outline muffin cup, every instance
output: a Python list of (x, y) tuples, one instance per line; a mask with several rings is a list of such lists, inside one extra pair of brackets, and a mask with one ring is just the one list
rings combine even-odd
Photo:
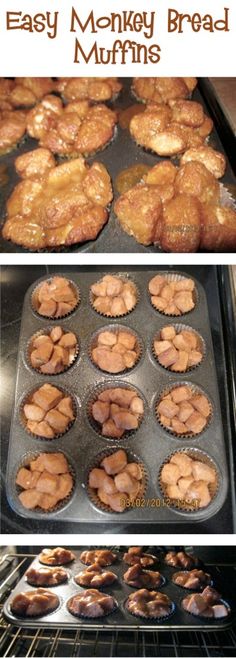
[[(52, 276), (47, 279), (41, 280), (35, 287), (32, 292), (31, 297), (31, 305), (33, 310), (37, 316), (37, 317), (46, 319), (49, 323), (51, 321), (55, 322), (59, 322), (61, 320), (66, 318), (76, 311), (79, 305), (80, 301), (80, 292), (78, 286), (72, 280), (65, 277), (64, 278), (69, 282), (72, 289), (75, 294), (77, 300), (75, 306), (67, 313), (61, 316), (56, 317), (52, 316), (46, 316), (41, 314), (38, 310), (39, 306), (37, 297), (40, 287), (46, 282), (51, 283), (54, 277)], [(55, 275), (59, 276), (60, 274)]]
[(68, 599), (66, 603), (66, 607), (69, 613), (70, 614), (75, 617), (89, 620), (91, 623), (97, 619), (102, 619), (114, 613), (119, 607), (118, 602), (113, 596), (114, 601), (114, 605), (113, 609), (99, 616), (93, 617), (82, 614), (76, 614), (73, 612), (69, 610), (68, 606), (71, 600), (75, 598), (76, 594), (73, 595), (73, 596)]
[[(157, 591), (163, 587), (166, 583), (166, 578), (161, 574), (160, 573), (161, 578), (160, 583), (161, 584), (153, 586), (155, 585), (146, 586), (148, 585), (142, 586), (146, 589), (151, 591), (153, 590)], [(126, 581), (124, 581), (125, 584), (132, 588), (137, 590), (141, 588), (140, 586), (137, 586), (130, 583)], [(149, 571), (152, 573), (154, 572), (149, 569), (145, 570), (145, 571)]]
[[(28, 434), (35, 439), (50, 442), (60, 438), (66, 434), (70, 430), (77, 418), (78, 411), (77, 410), (77, 406), (75, 398), (73, 394), (63, 387), (56, 385), (56, 388), (65, 394), (66, 397), (70, 397), (72, 402), (72, 408), (74, 415), (74, 419), (69, 422), (65, 431), (60, 433), (55, 434), (53, 438), (46, 437), (35, 434), (27, 428), (27, 420), (24, 413), (24, 404), (31, 403), (32, 399), (32, 395), (40, 388), (40, 386), (36, 386), (23, 397), (20, 403), (19, 412), (20, 421), (21, 425)], [(49, 381), (45, 383), (50, 383)]]
[[(194, 329), (191, 326), (180, 323), (176, 323), (172, 325), (163, 325), (159, 331), (154, 335), (152, 342), (152, 353), (155, 359), (159, 366), (175, 375), (179, 376), (184, 375), (189, 372), (194, 370), (202, 364), (206, 354), (206, 347), (205, 342), (201, 335)], [(198, 343), (196, 349), (201, 352), (202, 356), (201, 360), (198, 364), (191, 366), (187, 367), (184, 371), (179, 371), (177, 372), (171, 369), (171, 366), (167, 367), (163, 365), (159, 362), (158, 356), (155, 351), (154, 342), (161, 339), (161, 330), (167, 326), (173, 326), (177, 334), (184, 330), (186, 331), (190, 331), (197, 337)]]
[[(74, 493), (76, 484), (76, 475), (74, 466), (63, 451), (58, 450), (56, 451), (62, 453), (66, 457), (68, 464), (68, 471), (72, 477), (73, 481), (73, 485), (71, 490), (69, 494), (65, 498), (61, 500), (52, 508), (45, 510), (38, 506), (34, 510), (35, 514), (39, 513), (46, 516), (58, 512), (66, 506), (70, 501)], [(13, 481), (15, 485), (15, 492), (17, 497), (25, 490), (16, 483), (16, 478), (20, 468), (29, 466), (30, 461), (37, 458), (43, 452), (31, 452), (33, 451), (27, 453), (23, 456), (16, 469), (13, 477)], [(26, 510), (26, 509), (21, 502), (22, 509)], [(45, 566), (49, 566), (42, 563)], [(55, 566), (57, 565), (50, 565)]]
[[(198, 618), (202, 620), (212, 621), (213, 623), (215, 622), (219, 622), (220, 619), (228, 619), (231, 614), (231, 609), (229, 605), (225, 600), (221, 598), (217, 603), (218, 604), (224, 604), (226, 607), (228, 611), (228, 616), (226, 617), (217, 618), (206, 616), (196, 614), (189, 611), (184, 608), (183, 603), (183, 599), (181, 602), (181, 607), (184, 611), (186, 613), (192, 617)], [(187, 595), (190, 596), (192, 595)]]
[(176, 319), (188, 314), (194, 311), (197, 305), (198, 301), (198, 293), (197, 288), (195, 282), (191, 276), (183, 275), (176, 272), (170, 273), (166, 271), (159, 271), (161, 272), (156, 272), (156, 276), (158, 274), (165, 277), (167, 283), (176, 282), (183, 281), (181, 280), (189, 279), (193, 280), (195, 285), (194, 290), (192, 291), (194, 306), (194, 308), (179, 315), (166, 313), (158, 309), (152, 301), (152, 296), (148, 288), (148, 293), (151, 305), (157, 312), (166, 317), (172, 317)]
[[(105, 317), (112, 321), (112, 320), (116, 319), (120, 319), (130, 314), (136, 307), (138, 303), (140, 298), (140, 294), (138, 289), (136, 285), (132, 279), (128, 276), (123, 273), (119, 274), (120, 273), (110, 273), (108, 272), (104, 275), (108, 276), (108, 275), (116, 277), (121, 279), (123, 283), (132, 283), (136, 297), (136, 301), (132, 309), (128, 310), (124, 313), (117, 315), (112, 315), (105, 312), (101, 312), (94, 307), (94, 302), (97, 298), (92, 292), (90, 287), (89, 296), (89, 300), (92, 307), (94, 311), (100, 315), (101, 317)], [(99, 283), (103, 280), (100, 279), (94, 283)]]
[[(193, 593), (195, 592), (197, 593), (201, 593), (201, 592), (206, 586), (210, 586), (213, 587), (214, 583), (212, 579), (207, 583), (201, 583), (200, 582), (199, 587), (195, 588), (186, 587), (175, 582), (175, 578), (179, 572), (175, 572), (177, 573), (173, 574), (171, 580), (173, 584), (182, 589), (186, 591), (189, 591)], [(189, 574), (189, 571), (187, 570), (180, 570), (181, 572), (181, 574)]]
[[(158, 481), (159, 487), (164, 498), (169, 500), (169, 507), (180, 511), (193, 513), (197, 511), (205, 510), (209, 508), (219, 491), (220, 478), (219, 474), (219, 470), (215, 462), (210, 458), (208, 454), (198, 449), (194, 448), (181, 448), (173, 452), (164, 460), (160, 468), (158, 477)], [(177, 453), (182, 453), (196, 460), (200, 461), (210, 467), (214, 469), (216, 476), (216, 482), (208, 484), (208, 488), (211, 498), (210, 503), (205, 507), (201, 508), (196, 505), (192, 505), (185, 500), (170, 499), (167, 493), (167, 485), (161, 481), (161, 475), (162, 469), (164, 465), (170, 462), (170, 458)]]
[[(162, 390), (155, 402), (155, 414), (158, 424), (169, 434), (176, 438), (180, 440), (191, 439), (195, 439), (201, 436), (208, 428), (211, 422), (213, 415), (213, 406), (211, 401), (208, 395), (201, 388), (196, 385), (186, 381), (176, 382)], [(159, 415), (157, 409), (159, 404), (165, 395), (169, 394), (174, 388), (178, 388), (180, 386), (188, 386), (194, 394), (203, 394), (207, 398), (210, 408), (210, 413), (207, 419), (207, 422), (204, 428), (199, 433), (187, 432), (184, 434), (178, 434), (171, 428), (164, 425), (160, 422)]]
[[(116, 441), (118, 445), (122, 440), (127, 439), (135, 435), (138, 431), (144, 418), (145, 414), (146, 406), (146, 402), (144, 398), (142, 393), (134, 386), (122, 381), (113, 381), (107, 381), (102, 384), (99, 384), (94, 388), (87, 401), (86, 407), (87, 415), (88, 420), (91, 426), (100, 438), (110, 441)], [(138, 397), (143, 400), (144, 406), (144, 411), (142, 415), (139, 419), (139, 423), (136, 429), (129, 430), (125, 430), (122, 436), (118, 438), (106, 436), (102, 434), (102, 428), (97, 421), (93, 418), (92, 413), (92, 406), (98, 399), (98, 395), (104, 391), (113, 388), (122, 388), (130, 390), (135, 391)]]
[[(108, 448), (99, 453), (95, 459), (90, 463), (88, 468), (87, 468), (84, 480), (84, 484), (90, 501), (99, 511), (112, 514), (123, 514), (133, 507), (127, 508), (125, 506), (123, 512), (117, 512), (112, 509), (107, 505), (100, 500), (97, 494), (96, 490), (89, 486), (89, 474), (93, 468), (99, 468), (102, 460), (117, 451), (117, 446), (113, 446), (110, 448)], [(136, 462), (142, 468), (142, 473), (141, 488), (136, 498), (144, 498), (147, 487), (148, 477), (146, 467), (139, 457), (132, 453), (126, 450), (126, 452), (128, 459), (128, 463), (132, 462)]]
[[(109, 374), (110, 376), (114, 376), (125, 375), (130, 372), (132, 372), (139, 362), (142, 356), (143, 352), (143, 347), (141, 341), (136, 332), (132, 329), (123, 325), (109, 324), (111, 325), (106, 325), (95, 332), (92, 336), (88, 352), (90, 360), (96, 369), (103, 373)], [(98, 347), (97, 341), (100, 334), (105, 331), (110, 331), (117, 335), (119, 331), (124, 331), (135, 337), (136, 341), (134, 351), (136, 351), (136, 360), (134, 364), (130, 369), (126, 367), (118, 372), (114, 373), (103, 369), (98, 365), (95, 362), (92, 356), (92, 352), (94, 348)]]
[[(39, 368), (33, 367), (30, 357), (33, 350), (33, 340), (37, 338), (42, 335), (50, 335), (50, 333), (54, 327), (52, 326), (47, 326), (46, 328), (39, 330), (33, 334), (27, 344), (26, 351), (26, 361), (29, 366), (33, 372), (37, 372), (40, 375), (48, 377), (63, 374), (73, 366), (79, 354), (79, 340), (77, 335), (75, 333), (77, 341), (75, 348), (75, 353), (72, 361), (59, 372), (53, 373), (47, 374), (49, 373), (42, 373)], [(64, 333), (67, 333), (67, 331), (63, 328)], [(69, 329), (68, 332), (69, 334)]]
[(139, 619), (141, 619), (145, 621), (153, 621), (157, 622), (160, 621), (160, 622), (164, 621), (168, 619), (174, 614), (175, 610), (175, 603), (172, 601), (170, 601), (170, 610), (168, 614), (160, 616), (150, 616), (146, 617), (140, 614), (135, 613), (129, 610), (128, 605), (129, 596), (124, 602), (124, 607), (127, 612), (133, 616)]

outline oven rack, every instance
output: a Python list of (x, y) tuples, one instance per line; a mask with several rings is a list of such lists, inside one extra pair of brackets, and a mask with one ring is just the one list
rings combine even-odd
[(233, 658), (236, 654), (236, 628), (219, 632), (187, 631), (150, 631), (146, 630), (124, 631), (118, 629), (114, 631), (105, 630), (91, 631), (82, 627), (78, 631), (54, 629), (29, 629), (18, 628), (6, 622), (2, 613), (4, 603), (12, 589), (32, 560), (35, 555), (11, 553), (4, 555), (0, 563), (1, 574), (0, 593), (0, 657), (58, 657), (105, 658), (141, 657), (145, 658), (160, 657), (175, 657), (182, 658), (186, 657)]

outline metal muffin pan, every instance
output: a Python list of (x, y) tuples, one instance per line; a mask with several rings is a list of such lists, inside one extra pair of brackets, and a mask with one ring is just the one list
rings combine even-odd
[[(66, 372), (48, 378), (34, 371), (27, 361), (27, 347), (30, 337), (48, 324), (46, 318), (40, 318), (31, 308), (31, 294), (39, 282), (46, 280), (47, 276), (34, 283), (27, 291), (24, 302), (19, 343), (15, 400), (11, 425), (6, 482), (7, 497), (12, 508), (19, 514), (29, 518), (89, 522), (148, 522), (171, 523), (201, 521), (214, 516), (223, 505), (227, 495), (228, 478), (220, 404), (206, 297), (202, 285), (194, 278), (198, 295), (195, 309), (181, 318), (182, 323), (191, 326), (201, 334), (206, 344), (206, 354), (202, 363), (193, 371), (176, 376), (160, 366), (152, 354), (152, 340), (157, 331), (166, 324), (172, 324), (174, 319), (170, 317), (165, 317), (152, 307), (148, 290), (148, 283), (158, 270), (132, 271), (129, 278), (136, 283), (140, 293), (140, 299), (133, 312), (122, 318), (122, 325), (136, 330), (142, 341), (144, 349), (141, 360), (130, 372), (113, 375), (103, 373), (92, 364), (89, 355), (90, 340), (95, 331), (111, 324), (111, 320), (96, 313), (89, 301), (89, 291), (91, 284), (100, 279), (104, 273), (91, 270), (87, 273), (63, 274), (79, 286), (81, 297), (80, 305), (69, 317), (55, 322), (68, 330), (75, 331), (79, 337), (80, 349), (77, 360)], [(115, 446), (125, 449), (143, 462), (147, 472), (147, 486), (145, 497), (138, 506), (127, 509), (123, 513), (105, 512), (97, 509), (90, 501), (86, 491), (86, 478), (89, 465), (96, 461), (98, 453)], [(208, 454), (217, 465), (219, 474), (219, 491), (207, 508), (190, 512), (173, 509), (164, 502), (158, 483), (159, 467), (173, 451), (188, 447), (198, 449)], [(58, 511), (47, 512), (25, 509), (21, 504), (16, 493), (15, 474), (27, 454), (43, 451), (57, 452), (63, 451), (75, 468), (75, 489), (70, 501)], [(110, 382), (136, 387), (142, 394), (146, 402), (144, 416), (139, 428), (131, 435), (116, 441), (100, 436), (91, 425), (87, 415), (87, 402), (98, 385), (106, 386)], [(173, 436), (160, 426), (155, 415), (155, 403), (162, 390), (177, 382), (190, 382), (202, 388), (212, 402), (213, 411), (210, 425), (198, 436), (184, 440)], [(19, 416), (22, 399), (35, 387), (43, 385), (47, 381), (72, 393), (77, 403), (77, 417), (71, 428), (62, 436), (56, 439), (48, 440), (33, 437), (21, 426)], [(112, 319), (112, 324), (120, 324), (120, 318)]]
[[(158, 558), (157, 563), (148, 569), (153, 571), (157, 570), (164, 576), (165, 582), (156, 590), (167, 594), (174, 603), (174, 611), (164, 620), (159, 621), (155, 619), (148, 620), (136, 617), (127, 611), (125, 604), (127, 597), (139, 589), (127, 585), (123, 580), (123, 576), (129, 566), (122, 561), (123, 553), (117, 551), (118, 561), (108, 567), (104, 567), (103, 571), (108, 570), (114, 572), (118, 577), (118, 581), (109, 587), (104, 587), (101, 591), (115, 597), (119, 607), (109, 615), (99, 619), (87, 619), (80, 617), (75, 617), (68, 612), (66, 604), (71, 597), (81, 592), (85, 591), (86, 587), (81, 587), (75, 583), (74, 576), (80, 571), (84, 571), (87, 567), (80, 561), (79, 557), (83, 549), (73, 551), (76, 556), (75, 561), (64, 566), (69, 575), (68, 583), (46, 588), (59, 596), (60, 602), (58, 609), (43, 617), (31, 618), (18, 618), (10, 611), (10, 604), (12, 600), (18, 593), (37, 589), (26, 582), (25, 573), (21, 578), (5, 603), (3, 612), (6, 618), (11, 624), (25, 628), (70, 628), (77, 629), (81, 628), (94, 629), (121, 629), (134, 630), (139, 628), (153, 630), (206, 630), (222, 630), (231, 626), (235, 618), (236, 611), (235, 596), (235, 578), (228, 578), (223, 567), (201, 567), (212, 576), (213, 586), (218, 590), (222, 597), (229, 605), (231, 610), (230, 615), (226, 618), (209, 620), (196, 617), (184, 611), (181, 605), (182, 600), (191, 593), (188, 589), (184, 590), (172, 582), (172, 575), (180, 569), (167, 566), (164, 562), (163, 555)], [(42, 566), (37, 556), (30, 565), (34, 567)]]
[[(114, 197), (108, 222), (102, 230), (96, 240), (60, 248), (64, 252), (85, 252), (98, 253), (109, 252), (159, 253), (161, 249), (152, 245), (147, 247), (140, 244), (133, 238), (123, 231), (113, 211), (113, 204), (118, 195), (114, 185), (117, 175), (126, 168), (141, 162), (151, 167), (164, 159), (157, 155), (138, 146), (130, 135), (128, 129), (122, 129), (118, 124), (116, 136), (103, 151), (99, 151), (87, 160), (90, 164), (94, 161), (102, 162), (107, 168), (112, 180)], [(37, 141), (27, 136), (17, 149), (0, 158), (0, 165), (6, 168), (8, 179), (7, 184), (0, 188), (0, 226), (4, 221), (6, 210), (6, 202), (16, 185), (20, 180), (16, 173), (14, 164), (17, 156), (39, 147)], [(225, 175), (221, 180), (225, 187), (235, 188), (235, 177), (219, 134), (221, 129), (223, 136), (226, 132), (225, 124), (215, 124), (208, 141), (209, 145), (225, 154), (227, 161), (227, 167)], [(117, 99), (107, 104), (113, 109), (122, 110), (138, 102), (131, 91), (131, 84), (132, 78), (125, 77), (120, 79), (123, 84), (123, 88)], [(13, 252), (28, 253), (27, 249), (5, 240), (0, 235), (0, 251), (4, 253)], [(203, 105), (206, 114), (211, 115), (210, 110), (206, 106), (201, 89), (201, 77), (198, 86), (194, 91), (192, 98)], [(228, 149), (229, 155), (232, 150), (233, 136)], [(208, 95), (205, 89), (205, 98)], [(178, 163), (178, 158), (174, 161)]]

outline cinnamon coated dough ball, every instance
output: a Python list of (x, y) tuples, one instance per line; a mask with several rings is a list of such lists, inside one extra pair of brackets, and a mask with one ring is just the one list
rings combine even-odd
[(135, 335), (131, 330), (121, 329), (108, 329), (101, 330), (92, 346), (91, 356), (93, 361), (100, 369), (113, 374), (120, 372), (126, 369), (131, 369), (135, 364), (139, 355), (139, 346)]
[(190, 570), (194, 568), (195, 567), (199, 566), (199, 559), (195, 556), (188, 553), (184, 551), (168, 551), (165, 556), (165, 562), (168, 566), (177, 567), (183, 569)]
[(142, 398), (139, 397), (135, 389), (127, 388), (110, 388), (104, 390), (98, 394), (97, 399), (93, 402), (91, 412), (93, 418), (101, 429), (102, 435), (107, 437), (120, 439), (124, 435), (126, 431), (130, 431), (138, 429), (144, 413), (144, 406)]
[(141, 568), (143, 567), (139, 564), (134, 564), (125, 572), (123, 577), (125, 582), (129, 585), (133, 587), (151, 589), (155, 589), (160, 587), (163, 582), (163, 579), (161, 575), (158, 571), (152, 571)]
[(110, 178), (105, 166), (95, 161), (90, 167), (82, 157), (57, 165), (48, 149), (43, 148), (28, 153), (16, 160), (16, 166), (23, 180), (17, 184), (7, 203), (7, 217), (3, 229), (3, 237), (30, 250), (38, 250), (48, 248), (56, 248), (95, 239), (108, 219), (108, 213), (107, 206), (112, 199), (112, 191)]
[(41, 453), (38, 457), (32, 460), (25, 466), (20, 468), (17, 474), (16, 483), (22, 490), (19, 495), (19, 499), (22, 505), (27, 509), (33, 509), (38, 508), (45, 511), (50, 511), (56, 507), (57, 503), (67, 498), (71, 492), (73, 487), (73, 479), (69, 471), (69, 465), (65, 456), (61, 453)]
[(200, 593), (190, 594), (182, 600), (182, 607), (188, 612), (196, 616), (207, 618), (214, 618), (218, 619), (226, 617), (229, 615), (230, 611), (229, 607), (222, 601), (221, 596), (217, 591), (209, 586), (208, 586)]
[(94, 102), (105, 102), (109, 100), (113, 100), (119, 93), (122, 88), (122, 84), (114, 77), (107, 78), (105, 77), (79, 77), (65, 78), (58, 78), (55, 84), (55, 88), (67, 101), (82, 100), (88, 100)]
[(141, 547), (129, 547), (128, 552), (124, 554), (123, 559), (124, 562), (132, 566), (137, 564), (144, 568), (149, 566), (153, 566), (157, 560), (158, 559), (153, 556), (143, 552), (143, 548)]
[(58, 567), (30, 567), (26, 572), (26, 579), (29, 584), (33, 586), (45, 587), (48, 586), (56, 586), (67, 581), (68, 579), (68, 575), (66, 570), (62, 568)]
[(105, 567), (110, 565), (114, 563), (117, 559), (116, 554), (109, 549), (96, 549), (92, 550), (84, 551), (80, 554), (80, 561), (87, 565), (94, 565), (95, 563), (101, 567)]
[(20, 617), (31, 617), (42, 616), (46, 615), (54, 610), (58, 607), (59, 603), (59, 599), (57, 595), (49, 591), (42, 588), (40, 588), (33, 591), (28, 591), (20, 593), (15, 596), (11, 602), (10, 607), (13, 614)]
[(210, 585), (211, 581), (211, 576), (207, 573), (202, 570), (198, 569), (193, 569), (189, 571), (182, 571), (175, 573), (172, 577), (172, 581), (176, 584), (184, 588), (189, 589), (198, 590), (203, 589), (206, 585)]
[(74, 615), (79, 617), (96, 618), (105, 616), (109, 614), (116, 608), (116, 603), (115, 598), (107, 594), (103, 594), (96, 589), (90, 589), (76, 595), (69, 600), (67, 604), (67, 607), (70, 613)]
[(129, 612), (134, 615), (146, 618), (146, 619), (150, 618), (163, 618), (168, 616), (172, 611), (173, 604), (169, 597), (165, 594), (152, 590), (144, 589), (140, 589), (136, 592), (130, 594), (126, 602), (126, 607)]
[(196, 293), (194, 280), (183, 277), (175, 280), (167, 275), (158, 274), (149, 281), (148, 288), (151, 298), (152, 305), (159, 311), (165, 315), (170, 315), (179, 316), (194, 309), (195, 305), (195, 299)]
[(202, 392), (193, 390), (191, 386), (187, 385), (178, 385), (167, 393), (161, 396), (156, 409), (158, 419), (162, 425), (174, 433), (182, 435), (196, 435), (203, 431), (209, 421), (211, 414), (211, 407), (208, 398)]
[(182, 452), (178, 452), (173, 454), (169, 461), (165, 463), (161, 470), (160, 477), (160, 481), (164, 494), (172, 501), (180, 501), (183, 506), (192, 507), (198, 509), (204, 508), (208, 506), (212, 500), (215, 494), (217, 479), (216, 469), (200, 460), (194, 459)]
[(188, 97), (190, 93), (194, 90), (197, 84), (197, 79), (193, 77), (165, 77), (161, 78), (155, 77), (144, 78), (138, 77), (133, 79), (132, 86), (132, 90), (136, 97), (145, 102), (166, 103), (171, 100), (178, 99), (184, 99)]
[(88, 100), (80, 100), (69, 103), (64, 107), (62, 101), (58, 97), (48, 95), (35, 107), (29, 111), (27, 119), (27, 131), (29, 135), (35, 139), (39, 140), (39, 145), (59, 155), (75, 157), (81, 154), (87, 156), (94, 154), (97, 151), (104, 148), (113, 137), (117, 116), (115, 112), (102, 104), (92, 105)]
[(0, 78), (0, 109), (5, 109), (10, 110), (19, 107), (30, 107), (34, 105), (47, 94), (50, 94), (54, 88), (54, 83), (51, 78), (41, 77), (19, 77), (14, 79)]
[(153, 346), (155, 354), (159, 363), (165, 368), (174, 372), (186, 372), (191, 368), (197, 366), (201, 361), (203, 357), (202, 346), (202, 342), (199, 335), (195, 331), (188, 329), (177, 330), (174, 325), (169, 325), (162, 328), (161, 332), (154, 340)]
[(74, 361), (78, 347), (76, 335), (72, 332), (66, 331), (60, 326), (55, 326), (52, 330), (32, 337), (30, 343), (29, 354), (30, 362), (33, 368), (43, 374), (59, 374), (71, 366)]
[(103, 571), (99, 563), (96, 562), (83, 571), (79, 572), (74, 578), (75, 582), (79, 585), (83, 587), (91, 587), (99, 589), (113, 584), (118, 580), (117, 575), (110, 571)]
[(75, 560), (75, 554), (70, 550), (63, 547), (57, 547), (55, 548), (47, 548), (43, 549), (43, 550), (39, 556), (39, 561), (43, 564), (50, 566), (58, 566), (66, 564)]
[(112, 275), (104, 275), (104, 277), (99, 281), (93, 284), (90, 289), (91, 295), (91, 302), (94, 309), (98, 312), (108, 317), (118, 317), (126, 314), (132, 310), (136, 306), (137, 300), (137, 292), (136, 287), (133, 282), (120, 276)]

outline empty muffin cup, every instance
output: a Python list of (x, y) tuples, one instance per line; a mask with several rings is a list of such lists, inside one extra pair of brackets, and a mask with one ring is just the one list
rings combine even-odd
[(79, 341), (76, 333), (59, 326), (50, 326), (38, 331), (31, 337), (26, 349), (26, 359), (29, 366), (35, 371), (45, 376), (52, 376), (60, 374), (67, 371), (75, 362), (79, 353)]
[[(212, 419), (213, 411), (213, 406), (207, 394), (198, 386), (189, 382), (184, 381), (182, 382), (177, 382), (165, 388), (158, 396), (155, 403), (155, 414), (158, 422), (164, 430), (173, 436), (178, 439), (193, 439), (197, 438), (206, 431)], [(194, 395), (194, 402), (191, 401)]]
[[(47, 441), (58, 439), (68, 432), (76, 420), (77, 414), (77, 405), (73, 394), (63, 387), (52, 385), (49, 381), (43, 385), (35, 387), (22, 398), (19, 409), (20, 423), (27, 433), (35, 439), (39, 439)], [(50, 393), (50, 400), (46, 397)]]
[(113, 324), (103, 327), (94, 333), (92, 337), (89, 349), (89, 356), (92, 362), (99, 370), (113, 374), (125, 373), (131, 371), (137, 364), (140, 360), (142, 355), (142, 345), (140, 340), (135, 331), (124, 325), (118, 325)]
[[(205, 356), (205, 342), (200, 334), (190, 326), (179, 323), (177, 324), (165, 325), (156, 333), (152, 342), (152, 352), (154, 357), (158, 364), (165, 369), (178, 374), (186, 373), (195, 369), (201, 364)], [(189, 340), (187, 334), (182, 336), (182, 332), (189, 332)]]
[[(65, 507), (66, 507), (71, 500), (75, 490), (76, 478), (75, 468), (71, 461), (64, 452), (58, 450), (54, 452), (51, 451), (46, 453), (39, 452), (29, 452), (24, 455), (13, 474), (13, 489), (17, 498), (19, 497), (21, 493), (28, 490), (30, 492), (29, 501), (28, 499), (24, 505), (20, 498), (22, 509), (26, 512), (33, 510), (34, 514), (38, 515), (39, 514), (45, 515), (54, 514), (60, 511)], [(23, 484), (18, 484), (16, 481), (19, 475), (19, 470), (24, 469), (29, 470), (29, 477), (33, 475), (29, 465), (42, 455), (40, 454), (54, 454), (61, 455), (67, 463), (68, 470), (63, 472), (70, 474), (72, 481), (72, 487), (69, 493), (63, 498), (47, 509), (42, 507), (38, 503), (33, 507), (34, 498), (33, 500), (34, 488), (25, 488)], [(40, 492), (48, 496), (52, 495), (48, 492)], [(27, 477), (27, 473), (25, 473), (26, 484), (28, 484)]]
[(109, 318), (120, 318), (125, 316), (132, 312), (136, 306), (139, 300), (139, 292), (136, 285), (129, 277), (124, 274), (106, 274), (102, 279), (92, 284), (90, 288), (89, 298), (92, 308), (100, 315)]
[[(51, 321), (58, 321), (68, 316), (76, 310), (80, 302), (80, 294), (78, 286), (71, 280), (63, 276), (57, 275), (44, 280), (37, 284), (32, 293), (31, 298), (31, 305), (34, 312), (40, 317), (44, 317)], [(58, 290), (54, 291), (50, 291), (49, 286), (56, 285), (58, 280)], [(63, 281), (64, 279), (65, 285), (63, 289)]]
[(119, 440), (128, 438), (134, 434), (139, 428), (142, 422), (145, 411), (145, 401), (143, 396), (137, 388), (125, 382), (112, 380), (95, 387), (89, 397), (86, 406), (88, 419), (91, 426), (101, 438), (110, 440), (111, 439)]
[(178, 301), (178, 309), (175, 311), (170, 308), (170, 304), (172, 304), (172, 297), (168, 301), (168, 305), (166, 304), (166, 300), (164, 297), (162, 302), (158, 300), (161, 296), (150, 292), (149, 287), (148, 287), (148, 293), (151, 304), (156, 311), (167, 317), (176, 317), (188, 314), (195, 309), (198, 302), (198, 293), (195, 282), (190, 276), (185, 276), (175, 272), (170, 273), (165, 271), (164, 272), (160, 271), (150, 280), (148, 286), (149, 286), (152, 280), (158, 276), (164, 277), (166, 282), (162, 285), (168, 286), (170, 284), (181, 284), (185, 281), (191, 281), (193, 289), (185, 290), (184, 288), (172, 294), (174, 299), (174, 294), (186, 292), (185, 299), (182, 295)]
[[(100, 511), (112, 514), (117, 513), (123, 513), (135, 506), (135, 499), (144, 498), (147, 487), (148, 477), (146, 467), (139, 457), (129, 451), (112, 446), (98, 454), (90, 464), (86, 471), (84, 480), (87, 493), (92, 504)], [(129, 464), (136, 464), (138, 468), (138, 477), (140, 478), (137, 482), (136, 487), (133, 486), (133, 492), (127, 495), (127, 492), (116, 489), (116, 484), (115, 487), (117, 496), (117, 500), (110, 498), (114, 494), (113, 485), (116, 483), (112, 476), (120, 475), (122, 470)], [(116, 452), (125, 453), (123, 468), (121, 465), (120, 470), (109, 474), (101, 464), (104, 459), (113, 456)], [(106, 477), (106, 483), (103, 476), (103, 483), (98, 482), (99, 486), (91, 486), (91, 473), (95, 468), (95, 476), (100, 475), (97, 471), (103, 470)], [(103, 495), (102, 486), (113, 492), (112, 494), (107, 494)], [(133, 485), (136, 484), (132, 475), (131, 481)], [(109, 505), (109, 500), (112, 501), (113, 508)], [(98, 494), (100, 486), (100, 498)], [(120, 458), (123, 459), (123, 453)]]
[[(163, 498), (168, 500), (168, 506), (180, 511), (193, 513), (206, 509), (213, 501), (216, 497), (219, 491), (220, 473), (218, 467), (215, 462), (211, 459), (207, 453), (195, 448), (182, 448), (170, 454), (164, 461), (159, 469), (158, 482)], [(177, 466), (171, 459), (177, 455), (183, 455), (198, 463), (197, 464), (199, 474), (196, 478), (192, 473), (191, 465), (187, 464), (185, 472), (179, 475), (174, 468), (164, 473), (164, 469), (167, 465)], [(200, 473), (199, 463), (211, 469), (210, 476), (212, 481), (207, 481), (208, 474), (204, 473), (205, 469)], [(189, 488), (200, 481), (201, 487), (197, 485), (196, 490), (189, 492)], [(181, 495), (186, 497), (178, 497), (180, 492), (174, 488), (178, 485), (179, 490), (179, 480), (181, 480)], [(165, 476), (165, 481), (162, 480)]]

